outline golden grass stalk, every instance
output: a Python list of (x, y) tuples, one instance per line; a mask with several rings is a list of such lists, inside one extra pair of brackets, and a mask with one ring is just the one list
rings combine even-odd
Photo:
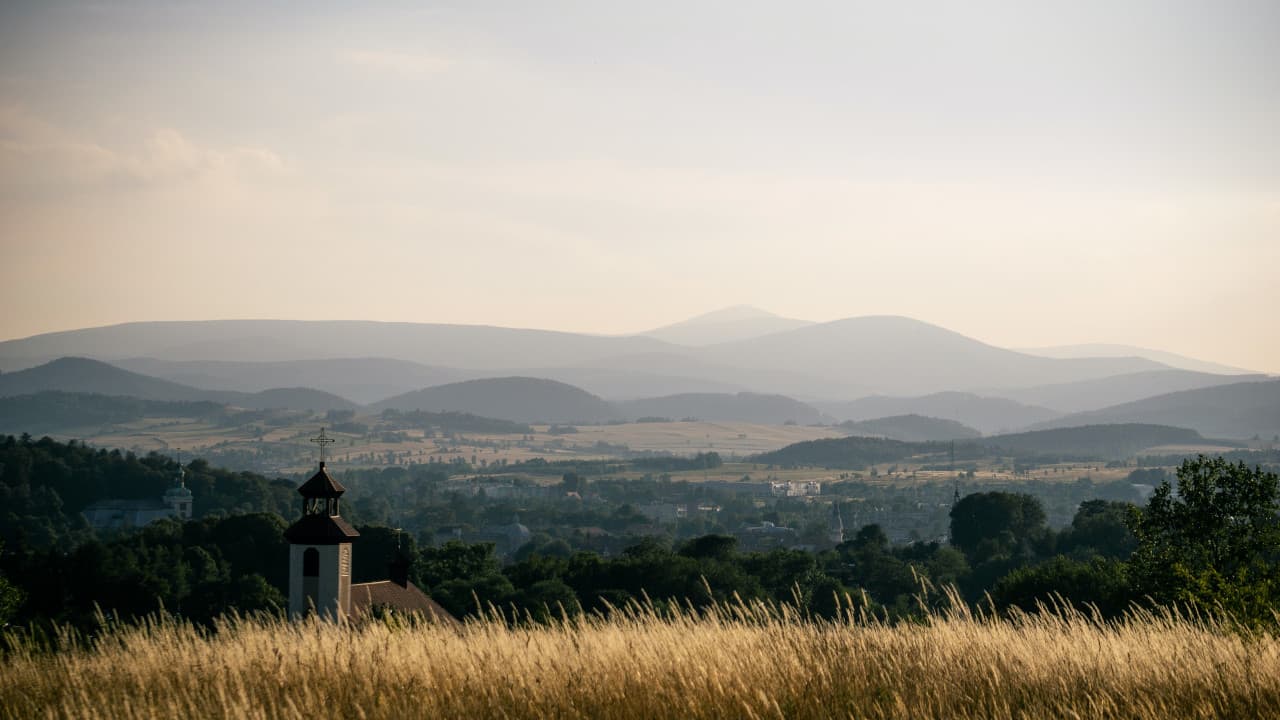
[(1280, 716), (1280, 642), (1271, 634), (1240, 634), (1208, 619), (1167, 612), (1136, 612), (1111, 624), (1067, 608), (998, 618), (961, 610), (936, 612), (921, 623), (890, 625), (865, 616), (847, 601), (845, 616), (833, 623), (804, 617), (791, 606), (740, 602), (702, 611), (637, 603), (606, 616), (564, 617), (548, 625), (513, 624), (496, 610), (457, 629), (425, 624), (382, 622), (343, 626), (317, 621), (293, 623), (271, 618), (226, 618), (212, 632), (163, 618), (110, 629), (78, 648), (49, 653), (38, 644), (12, 635), (0, 682), (0, 717), (5, 718), (670, 718), (1259, 718)]

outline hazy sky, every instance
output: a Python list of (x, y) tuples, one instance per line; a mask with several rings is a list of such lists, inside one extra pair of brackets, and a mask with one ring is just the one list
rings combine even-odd
[(133, 320), (259, 317), (480, 323), (611, 333), (638, 331), (743, 302), (814, 321), (864, 314), (906, 314), (1006, 347), (1106, 341), (1145, 345), (1280, 373), (1280, 2), (1256, 2), (650, 2), (419, 2), (357, 9), (344, 5), (186, 2), (0, 3), (0, 338)]

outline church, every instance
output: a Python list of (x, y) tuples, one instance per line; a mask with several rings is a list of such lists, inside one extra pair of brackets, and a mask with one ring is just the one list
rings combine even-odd
[(185, 486), (185, 473), (180, 461), (173, 484), (160, 498), (128, 499), (106, 499), (95, 502), (85, 507), (81, 512), (88, 523), (95, 531), (112, 531), (139, 528), (160, 520), (171, 518), (186, 522), (192, 518), (192, 491)]
[(359, 539), (359, 532), (341, 517), (339, 505), (345, 488), (327, 473), (323, 447), (334, 440), (326, 437), (322, 428), (319, 437), (312, 439), (321, 446), (321, 458), (317, 472), (297, 489), (303, 499), (303, 515), (285, 531), (284, 536), (289, 544), (289, 616), (295, 619), (302, 618), (314, 612), (327, 619), (340, 621), (388, 611), (401, 615), (414, 615), (436, 622), (458, 624), (456, 619), (409, 580), (409, 559), (401, 555), (390, 563), (388, 580), (352, 584), (352, 544)]

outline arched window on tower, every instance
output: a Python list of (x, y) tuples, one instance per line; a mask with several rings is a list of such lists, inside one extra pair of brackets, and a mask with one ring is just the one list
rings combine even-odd
[(318, 577), (319, 573), (319, 554), (316, 548), (312, 547), (306, 549), (303, 554), (303, 577)]

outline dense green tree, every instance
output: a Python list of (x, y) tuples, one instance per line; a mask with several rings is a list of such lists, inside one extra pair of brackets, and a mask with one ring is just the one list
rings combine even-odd
[(1106, 617), (1118, 616), (1129, 607), (1133, 597), (1125, 563), (1111, 558), (1096, 557), (1088, 561), (1076, 561), (1063, 556), (1058, 556), (1040, 565), (1016, 568), (996, 582), (990, 596), (999, 608), (1017, 607), (1026, 611), (1032, 611), (1042, 606), (1052, 607), (1065, 602), (1081, 610), (1093, 606)]
[(1118, 559), (1127, 559), (1137, 546), (1137, 540), (1129, 528), (1129, 517), (1134, 507), (1131, 503), (1101, 500), (1090, 500), (1082, 503), (1070, 526), (1059, 535), (1057, 548), (1060, 553), (1085, 556), (1094, 555)]
[(815, 617), (833, 619), (839, 617), (842, 609), (848, 609), (846, 602), (856, 596), (861, 597), (859, 593), (853, 593), (835, 578), (819, 572), (804, 576), (797, 582), (798, 598), (802, 607)]
[(706, 535), (691, 539), (682, 544), (679, 550), (679, 554), (685, 557), (700, 559), (726, 560), (732, 557), (736, 550), (737, 544), (737, 538), (725, 535)]
[[(10, 582), (4, 574), (0, 571), (0, 627), (7, 625), (10, 619), (14, 617), (25, 600), (25, 593), (19, 588)], [(0, 541), (0, 556), (4, 551), (3, 543)]]
[(581, 609), (575, 591), (557, 576), (535, 582), (515, 593), (511, 601), (518, 613), (522, 613), (536, 621), (543, 622), (562, 617), (562, 614), (571, 617), (577, 615)]
[(965, 553), (972, 562), (979, 562), (1000, 555), (1029, 556), (1033, 551), (1033, 545), (1046, 537), (1048, 530), (1045, 513), (1039, 501), (1034, 497), (1023, 493), (985, 492), (965, 496), (951, 509), (951, 543)]
[(441, 546), (421, 548), (418, 573), (427, 588), (433, 590), (437, 585), (452, 580), (500, 573), (500, 566), (493, 543), (468, 544), (452, 541)]
[(1176, 491), (1167, 480), (1157, 487), (1145, 509), (1132, 511), (1131, 527), (1138, 544), (1130, 560), (1136, 590), (1158, 602), (1189, 602), (1209, 609), (1220, 607), (1248, 622), (1272, 621), (1280, 596), (1280, 480), (1276, 474), (1218, 458), (1201, 458), (1185, 461), (1178, 470)]
[[(817, 558), (813, 553), (794, 549), (777, 548), (763, 553), (753, 553), (743, 556), (740, 561), (745, 571), (757, 579), (768, 596), (777, 601), (792, 601), (797, 579), (811, 575), (818, 572)], [(841, 562), (834, 563), (839, 567)]]

